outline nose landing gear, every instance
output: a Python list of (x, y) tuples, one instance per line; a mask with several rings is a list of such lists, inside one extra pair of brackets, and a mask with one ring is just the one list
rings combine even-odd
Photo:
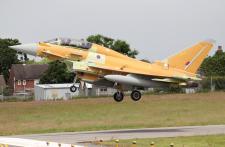
[(70, 91), (74, 93), (75, 92), (76, 92), (78, 88), (75, 86), (75, 84), (77, 80), (77, 74), (74, 78), (73, 84), (74, 83), (70, 88)]
[(77, 87), (74, 85), (73, 84), (70, 88), (71, 93), (72, 92), (76, 92), (77, 91)]

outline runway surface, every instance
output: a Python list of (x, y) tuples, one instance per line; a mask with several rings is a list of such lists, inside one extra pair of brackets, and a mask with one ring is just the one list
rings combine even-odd
[(104, 140), (121, 139), (125, 139), (146, 138), (150, 138), (167, 137), (188, 136), (204, 135), (225, 134), (225, 125), (211, 125), (209, 126), (196, 126), (176, 127), (154, 128), (132, 129), (115, 130), (103, 131), (98, 131), (76, 132), (54, 133), (42, 134), (26, 135), (8, 136), (10, 137), (14, 137), (28, 139), (32, 139), (45, 141), (49, 141), (65, 143), (72, 144), (86, 142), (91, 141)]

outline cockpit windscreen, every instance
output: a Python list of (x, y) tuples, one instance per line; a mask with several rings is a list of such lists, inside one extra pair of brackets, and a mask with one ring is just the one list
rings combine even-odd
[(56, 39), (52, 39), (44, 42), (44, 43), (48, 43), (53, 44), (65, 46), (76, 47), (86, 49), (90, 49), (92, 45), (93, 44), (82, 39), (80, 40), (68, 38), (54, 38)]

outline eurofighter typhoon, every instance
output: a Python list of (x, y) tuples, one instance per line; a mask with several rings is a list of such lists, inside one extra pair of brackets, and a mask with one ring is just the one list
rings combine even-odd
[[(66, 60), (72, 63), (73, 70), (76, 75), (74, 81), (79, 80), (93, 84), (115, 88), (117, 91), (113, 96), (115, 101), (120, 102), (123, 100), (124, 96), (123, 92), (127, 90), (132, 90), (131, 96), (132, 100), (137, 101), (141, 99), (141, 94), (140, 90), (144, 88), (167, 87), (173, 86), (182, 87), (197, 87), (197, 81), (201, 80), (196, 73), (201, 64), (213, 46), (213, 41), (208, 40), (200, 42), (195, 45), (169, 57), (164, 60), (151, 63), (147, 63), (127, 56), (105, 47), (82, 40), (78, 40), (67, 38), (57, 38), (52, 40), (43, 42), (11, 46), (11, 48), (21, 52), (36, 56), (45, 57), (52, 60), (59, 60), (61, 59)], [(77, 89), (75, 84), (69, 88), (74, 93)]]

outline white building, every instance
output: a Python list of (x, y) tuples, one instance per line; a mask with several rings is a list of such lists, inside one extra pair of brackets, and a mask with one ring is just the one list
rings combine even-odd
[(91, 92), (92, 90), (91, 95), (96, 96), (112, 96), (116, 91), (117, 93), (117, 90), (113, 88), (106, 87), (102, 86), (96, 86), (94, 84), (91, 90)]
[[(35, 95), (35, 100), (54, 100), (61, 99), (66, 100), (70, 99), (79, 95), (79, 90), (78, 90), (75, 92), (74, 93), (70, 91), (70, 86), (72, 86), (72, 84), (37, 84), (39, 85), (35, 85), (34, 91)], [(74, 85), (77, 87), (79, 87), (79, 84)]]
[(79, 90), (79, 96), (87, 96), (85, 97), (90, 96), (88, 97), (97, 96), (110, 96), (114, 94), (114, 93), (118, 91), (116, 89), (103, 86), (98, 86), (87, 83), (86, 82), (83, 86), (84, 88)]

